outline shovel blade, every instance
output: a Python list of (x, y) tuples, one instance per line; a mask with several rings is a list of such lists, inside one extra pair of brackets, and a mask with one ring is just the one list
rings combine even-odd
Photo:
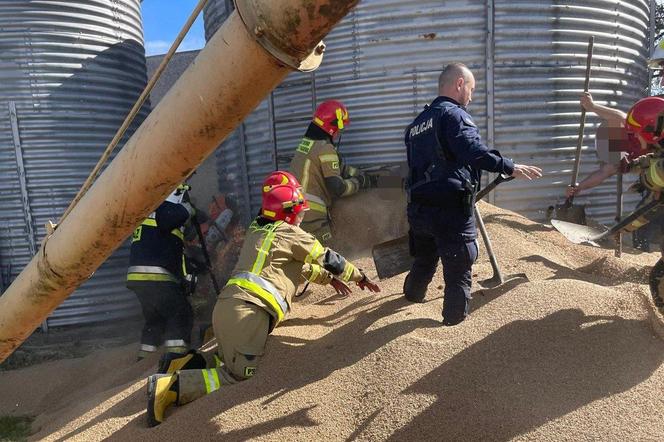
[(386, 279), (400, 274), (410, 270), (413, 262), (413, 258), (410, 254), (409, 241), (408, 235), (376, 245), (372, 249), (372, 255), (379, 279)]
[(479, 281), (479, 284), (482, 288), (489, 289), (497, 288), (513, 281), (517, 279), (525, 279), (527, 283), (529, 280), (528, 276), (524, 273), (519, 273), (515, 274), (511, 274), (506, 276), (501, 279), (499, 275), (495, 275), (491, 278), (485, 280)]
[(597, 247), (601, 247), (598, 243), (590, 240), (590, 238), (595, 237), (607, 230), (601, 228), (582, 225), (555, 219), (551, 219), (551, 225), (570, 241), (575, 244), (589, 244)]
[(573, 205), (559, 204), (555, 206), (555, 207), (552, 219), (553, 218), (571, 223), (584, 225), (587, 224), (585, 209), (585, 205)]

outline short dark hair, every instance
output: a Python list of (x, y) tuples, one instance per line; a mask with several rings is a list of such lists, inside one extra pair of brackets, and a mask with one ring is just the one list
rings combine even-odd
[(464, 64), (459, 62), (454, 62), (445, 66), (439, 77), (439, 87), (452, 82), (455, 82), (458, 78), (463, 77), (465, 81), (468, 81), (469, 74), (471, 73), (470, 69)]

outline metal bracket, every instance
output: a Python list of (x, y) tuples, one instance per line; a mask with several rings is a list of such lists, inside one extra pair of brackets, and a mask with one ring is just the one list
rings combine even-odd
[(309, 72), (318, 68), (322, 62), (323, 54), (325, 50), (325, 44), (321, 40), (316, 46), (314, 50), (303, 58), (288, 53), (283, 43), (278, 36), (270, 32), (270, 27), (261, 14), (257, 14), (254, 1), (250, 0), (235, 0), (235, 9), (250, 35), (269, 53), (281, 63), (301, 72)]

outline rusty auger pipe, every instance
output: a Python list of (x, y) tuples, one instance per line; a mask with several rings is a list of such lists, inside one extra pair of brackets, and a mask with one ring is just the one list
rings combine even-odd
[(4, 361), (64, 299), (89, 277), (131, 233), (138, 224), (165, 199), (168, 194), (198, 166), (259, 103), (275, 87), (293, 70), (313, 70), (320, 64), (324, 47), (320, 41), (360, 0), (236, 0), (236, 9), (160, 103), (128, 141), (122, 150), (68, 216), (45, 241), (37, 254), (0, 298), (0, 362)]

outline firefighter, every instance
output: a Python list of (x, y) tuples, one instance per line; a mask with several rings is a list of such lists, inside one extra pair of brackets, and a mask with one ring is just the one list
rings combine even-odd
[(361, 289), (379, 293), (379, 288), (360, 270), (342, 256), (330, 249), (324, 247), (316, 238), (299, 227), (308, 208), (307, 202), (298, 183), (276, 184), (281, 178), (266, 180), (261, 212), (249, 227), (236, 265), (231, 278), (219, 295), (213, 314), (213, 326), (218, 345), (216, 367), (207, 369), (188, 356), (168, 363), (168, 374), (156, 374), (148, 378), (148, 425), (153, 426), (163, 422), (165, 410), (172, 404), (182, 405), (217, 390), (223, 385), (234, 384), (254, 376), (268, 336), (289, 312), (296, 288), (302, 277), (311, 282), (323, 285), (331, 284), (338, 293), (346, 295), (351, 291), (347, 283), (355, 282)]
[[(648, 153), (651, 149), (648, 143), (639, 139), (629, 127), (626, 113), (620, 110), (595, 103), (592, 96), (589, 92), (585, 92), (580, 99), (581, 106), (587, 111), (596, 113), (603, 121), (598, 128), (596, 135), (596, 151), (600, 167), (574, 186), (567, 186), (566, 198), (578, 195), (601, 184), (611, 177), (619, 173), (628, 173), (631, 163), (637, 158)], [(646, 229), (633, 232), (633, 247), (649, 251), (649, 244), (648, 237), (652, 235), (647, 227)], [(636, 186), (642, 195), (642, 200), (637, 206), (641, 206), (648, 197), (649, 191)]]
[[(627, 128), (633, 131), (641, 142), (648, 144), (654, 148), (653, 152), (632, 162), (629, 170), (638, 172), (640, 183), (651, 191), (647, 200), (644, 204), (655, 199), (662, 200), (662, 193), (664, 186), (664, 99), (657, 97), (647, 97), (637, 102), (630, 110), (627, 117)], [(655, 209), (636, 220), (625, 229), (630, 232), (648, 224), (652, 224), (656, 233), (662, 255), (652, 269), (649, 275), (649, 283), (652, 297), (656, 306), (664, 313), (664, 222), (661, 216), (661, 205), (659, 210)]]
[(348, 110), (340, 101), (328, 100), (318, 106), (303, 138), (297, 148), (288, 169), (301, 183), (310, 208), (301, 225), (302, 229), (312, 234), (325, 245), (332, 237), (329, 211), (334, 199), (350, 196), (365, 188), (376, 187), (377, 176), (367, 175), (355, 167), (344, 164), (339, 155), (338, 148), (342, 131), (350, 123)]
[(404, 284), (404, 295), (410, 302), (422, 302), (436, 269), (438, 261), (442, 262), (445, 285), (442, 316), (444, 326), (453, 326), (463, 321), (469, 312), (472, 266), (478, 255), (477, 236), (474, 217), (475, 194), (480, 181), (482, 170), (529, 179), (540, 177), (542, 171), (538, 167), (515, 164), (495, 150), (491, 150), (482, 143), (478, 129), (465, 108), (472, 100), (475, 83), (474, 74), (462, 63), (453, 63), (446, 66), (439, 76), (438, 97), (420, 113), (406, 129), (405, 142), (409, 173), (407, 182), (409, 234), (411, 254), (415, 259)]
[(188, 351), (193, 320), (192, 308), (187, 298), (194, 278), (187, 272), (184, 254), (184, 226), (195, 211), (188, 202), (188, 185), (182, 183), (169, 196), (133, 233), (130, 254), (130, 262), (127, 275), (127, 287), (135, 293), (141, 305), (145, 322), (142, 332), (140, 349), (138, 355), (139, 360), (157, 351), (159, 346), (163, 344), (167, 352), (182, 353)]

